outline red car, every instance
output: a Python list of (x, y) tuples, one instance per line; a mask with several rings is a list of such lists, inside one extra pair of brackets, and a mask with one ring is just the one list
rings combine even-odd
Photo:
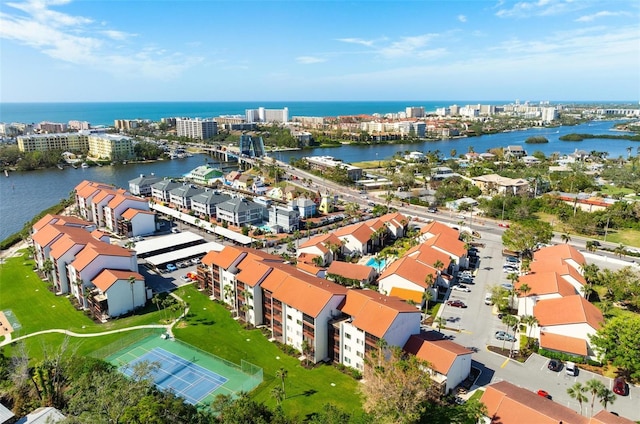
[(510, 227), (509, 223), (501, 222), (497, 224), (499, 225), (497, 226), (501, 227), (508, 228)]
[(544, 397), (548, 399), (551, 399), (551, 395), (546, 391), (541, 389), (537, 391), (537, 394), (542, 397)]
[(446, 305), (454, 307), (462, 308), (466, 308), (468, 306), (459, 300), (451, 300), (446, 302)]
[(626, 396), (628, 393), (627, 389), (627, 385), (623, 377), (618, 377), (614, 379), (613, 388), (613, 392), (621, 396)]

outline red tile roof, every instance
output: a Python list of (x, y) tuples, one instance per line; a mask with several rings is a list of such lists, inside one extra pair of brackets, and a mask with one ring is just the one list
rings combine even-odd
[(542, 257), (537, 260), (532, 261), (530, 264), (530, 271), (536, 273), (546, 271), (554, 271), (563, 276), (570, 276), (582, 285), (586, 284), (586, 280), (584, 278), (574, 267), (570, 265), (562, 258), (554, 256), (550, 256), (548, 257)]
[(558, 257), (565, 260), (572, 259), (580, 265), (582, 266), (586, 264), (584, 257), (576, 248), (570, 245), (565, 243), (552, 246), (545, 247), (535, 252), (533, 256), (534, 260), (541, 260), (545, 258), (554, 257)]
[(358, 223), (337, 229), (334, 233), (338, 238), (345, 237), (350, 235), (363, 244), (365, 244), (370, 240), (371, 236), (374, 232), (368, 224), (364, 223)]
[(425, 335), (420, 334), (411, 336), (403, 348), (407, 352), (413, 354), (420, 359), (428, 362), (431, 368), (443, 375), (447, 375), (455, 361), (459, 356), (466, 355), (472, 355), (472, 351), (452, 341), (443, 339), (435, 339), (432, 337), (425, 337)]
[(527, 293), (521, 293), (520, 297), (550, 294), (558, 293), (562, 296), (569, 296), (577, 294), (575, 288), (568, 282), (555, 272), (540, 272), (519, 277), (518, 281), (516, 284), (516, 289), (520, 289), (525, 283), (531, 290)]
[(412, 258), (406, 256), (393, 262), (384, 270), (379, 279), (383, 279), (392, 275), (397, 275), (425, 289), (430, 286), (425, 282), (426, 276), (430, 274), (433, 275), (433, 280), (435, 283), (437, 276), (437, 270), (430, 266), (424, 264)]
[(371, 290), (351, 289), (347, 291), (345, 301), (340, 309), (345, 313), (353, 318), (352, 325), (362, 330), (379, 338), (383, 338), (391, 327), (400, 314), (416, 314), (419, 321), (420, 311), (398, 298), (386, 296)]
[(375, 271), (372, 267), (344, 262), (337, 261), (333, 261), (327, 270), (327, 274), (333, 274), (338, 275), (343, 277), (360, 281), (368, 280)]
[(582, 356), (587, 356), (588, 353), (586, 340), (547, 332), (540, 332), (540, 347), (551, 350), (570, 353)]
[(436, 248), (440, 249), (449, 254), (459, 258), (465, 256), (467, 252), (465, 248), (465, 243), (459, 240), (457, 237), (455, 238), (443, 233), (444, 234), (439, 234), (425, 241), (424, 244), (428, 246), (432, 246)]
[(426, 225), (421, 229), (420, 233), (429, 235), (433, 236), (441, 234), (444, 234), (451, 238), (459, 239), (459, 231), (452, 228), (444, 224), (437, 221), (432, 221)]
[(100, 289), (103, 293), (107, 291), (113, 284), (119, 280), (126, 280), (128, 281), (130, 277), (134, 277), (136, 281), (140, 281), (144, 282), (144, 277), (136, 272), (119, 270), (105, 269), (99, 273), (92, 281), (93, 284)]
[(132, 257), (132, 251), (117, 245), (112, 245), (104, 242), (96, 241), (89, 244), (76, 255), (75, 259), (71, 264), (77, 271), (81, 271), (98, 257), (103, 255), (106, 256)]
[(602, 409), (602, 410), (593, 416), (589, 424), (636, 424), (636, 422), (631, 420), (614, 414), (606, 410)]
[(540, 327), (558, 325), (586, 323), (596, 330), (600, 328), (604, 320), (603, 316), (600, 310), (590, 303), (580, 295), (574, 295), (555, 299), (547, 299), (539, 301), (534, 307), (534, 316), (538, 319)]
[(250, 286), (250, 287), (254, 287), (258, 284), (272, 271), (271, 267), (262, 263), (258, 261), (252, 260), (246, 261), (248, 264), (244, 264), (245, 260), (243, 260), (243, 265), (242, 269), (236, 276), (237, 281), (244, 283)]
[(491, 419), (491, 423), (499, 424), (557, 424), (561, 422), (565, 424), (589, 424), (589, 419), (579, 414), (575, 411), (551, 400), (538, 395), (534, 392), (514, 385), (506, 381), (502, 381), (488, 386), (480, 400), (487, 408), (487, 416)]
[(451, 256), (441, 251), (436, 249), (431, 245), (422, 243), (422, 244), (415, 246), (408, 251), (405, 255), (413, 258), (426, 265), (432, 266), (439, 261), (443, 263), (444, 269), (448, 268), (451, 262)]

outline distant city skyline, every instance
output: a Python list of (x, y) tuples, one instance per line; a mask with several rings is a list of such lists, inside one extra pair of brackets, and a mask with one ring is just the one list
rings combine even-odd
[(176, 1), (0, 0), (0, 102), (224, 101), (296, 101), (437, 99), (441, 100), (471, 98), (491, 100), (510, 99), (632, 101), (640, 100), (640, 4), (636, 1), (547, 0), (525, 1), (347, 1)]

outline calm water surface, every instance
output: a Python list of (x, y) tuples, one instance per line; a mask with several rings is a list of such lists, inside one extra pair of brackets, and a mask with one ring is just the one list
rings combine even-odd
[[(0, 176), (0, 240), (21, 229), (23, 225), (40, 211), (58, 203), (61, 199), (66, 198), (76, 185), (86, 179), (128, 188), (128, 181), (142, 174), (154, 174), (163, 177), (179, 177), (205, 162), (206, 156), (196, 155), (186, 159), (160, 161), (154, 163), (96, 167), (85, 169), (67, 168), (63, 170), (56, 169), (10, 173), (9, 177)], [(567, 154), (577, 149), (607, 151), (610, 157), (627, 156), (627, 147), (632, 147), (632, 154), (636, 155), (640, 143), (623, 140), (585, 140), (581, 142), (562, 142), (557, 138), (561, 135), (574, 132), (599, 134), (608, 133), (614, 123), (610, 121), (601, 121), (577, 126), (545, 129), (536, 129), (461, 139), (413, 144), (365, 146), (347, 146), (275, 153), (277, 158), (286, 162), (292, 157), (296, 158), (313, 155), (330, 155), (348, 162), (371, 160), (380, 160), (391, 157), (397, 151), (420, 151), (425, 152), (439, 150), (445, 156), (449, 156), (453, 148), (459, 154), (467, 152), (470, 146), (478, 153), (485, 152), (491, 148), (516, 144), (523, 145), (530, 154), (539, 149), (547, 155), (556, 152)], [(524, 140), (531, 135), (543, 135), (551, 141), (547, 144), (525, 145)]]

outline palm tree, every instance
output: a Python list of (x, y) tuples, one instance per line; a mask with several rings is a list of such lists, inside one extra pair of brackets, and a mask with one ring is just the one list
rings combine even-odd
[(619, 257), (621, 258), (623, 255), (626, 256), (626, 248), (623, 244), (619, 244), (614, 250), (613, 253)]
[(46, 278), (48, 280), (53, 270), (53, 263), (51, 259), (48, 259), (43, 262), (42, 269), (42, 271)]
[(607, 405), (610, 405), (614, 403), (617, 397), (616, 396), (611, 390), (606, 387), (603, 387), (598, 393), (598, 397), (600, 402), (605, 410), (607, 409)]
[[(428, 308), (429, 303), (432, 299), (432, 293), (430, 289), (427, 289), (423, 291), (422, 296), (422, 302), (424, 305), (425, 312)], [(430, 273), (427, 277), (431, 276), (431, 280), (433, 278)]]
[(276, 386), (270, 392), (272, 397), (276, 400), (278, 406), (283, 401), (285, 397), (285, 394), (282, 388), (283, 387)]
[(585, 247), (587, 250), (588, 251), (592, 253), (596, 251), (597, 249), (595, 242), (590, 240), (586, 242)]
[(438, 331), (441, 332), (442, 327), (444, 327), (446, 323), (446, 319), (441, 316), (434, 320), (434, 322), (437, 326)]
[(591, 415), (593, 415), (593, 410), (596, 396), (604, 389), (606, 388), (602, 382), (596, 379), (590, 379), (585, 383), (584, 387), (584, 391), (592, 393), (591, 405), (590, 403), (591, 409)]
[(521, 322), (527, 325), (527, 343), (529, 347), (531, 344), (531, 332), (535, 326), (539, 323), (538, 319), (535, 316), (531, 315), (527, 315), (521, 318)]
[(530, 286), (526, 283), (523, 283), (518, 289), (519, 292), (525, 297), (526, 297), (528, 293), (532, 290)]
[(566, 232), (561, 235), (561, 239), (566, 245), (570, 240), (571, 242), (571, 238), (568, 233), (567, 234)]
[(574, 385), (567, 389), (567, 393), (571, 398), (576, 400), (579, 404), (580, 408), (580, 414), (582, 414), (582, 404), (588, 400), (584, 393), (585, 389), (580, 382), (576, 382)]
[(283, 367), (280, 368), (280, 369), (276, 371), (276, 375), (275, 376), (281, 380), (281, 385), (282, 395), (284, 399), (286, 399), (285, 382), (285, 378), (286, 380), (288, 374), (288, 370)]

